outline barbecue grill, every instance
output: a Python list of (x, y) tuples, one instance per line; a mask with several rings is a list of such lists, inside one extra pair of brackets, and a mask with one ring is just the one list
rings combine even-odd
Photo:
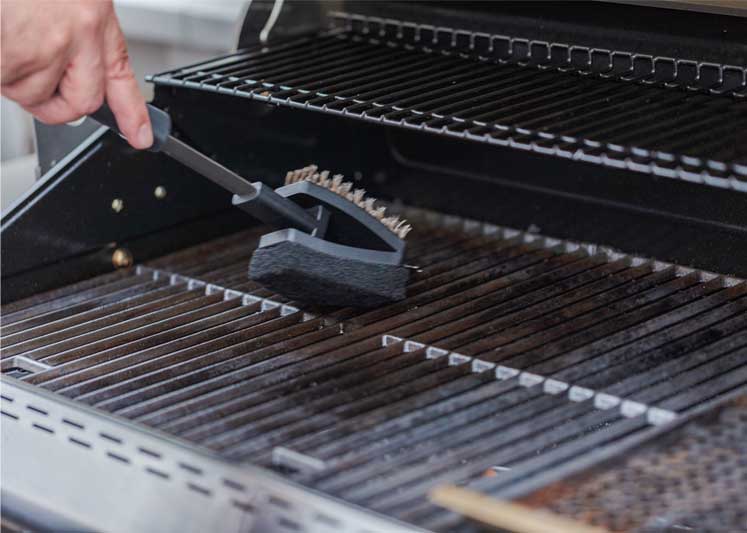
[(32, 191), (2, 216), (2, 488), (4, 521), (34, 530), (305, 532), (478, 531), (478, 523), (428, 499), (434, 487), (455, 485), (613, 531), (742, 530), (746, 517), (747, 347), (747, 44), (739, 8), (708, 6), (706, 12), (608, 3), (290, 2), (253, 0), (242, 23), (236, 53), (151, 76), (157, 106), (170, 112), (176, 136), (238, 173), (278, 187), (287, 171), (313, 163), (345, 174), (412, 222), (407, 261), (411, 279), (404, 301), (369, 310), (311, 307), (274, 293), (247, 279), (247, 262), (266, 228), (231, 208), (228, 194), (161, 154), (132, 151), (104, 127), (38, 127), (40, 164), (51, 166)]

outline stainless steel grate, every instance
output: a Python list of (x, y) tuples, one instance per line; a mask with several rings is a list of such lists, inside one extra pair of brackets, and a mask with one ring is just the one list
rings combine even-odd
[(578, 245), (472, 222), (413, 211), (406, 214), (415, 221), (408, 262), (415, 268), (406, 301), (371, 311), (304, 309), (247, 281), (245, 267), (261, 230), (243, 232), (156, 260), (142, 267), (109, 275), (3, 307), (2, 362), (21, 357), (50, 366), (21, 377), (24, 381), (211, 448), (227, 458), (274, 468), (307, 485), (416, 524), (429, 525), (437, 514), (424, 497), (431, 486), (442, 482), (473, 483), (495, 474), (506, 484), (557, 467), (590, 450), (613, 446), (747, 383), (747, 282), (623, 255), (600, 247)]
[(743, 67), (698, 64), (669, 58), (651, 58), (623, 52), (587, 50), (584, 61), (578, 61), (579, 48), (555, 43), (526, 42), (518, 39), (465, 32), (338, 14), (335, 20), (338, 27), (323, 35), (301, 39), (295, 42), (249, 50), (151, 77), (158, 84), (217, 92), (436, 133), (462, 137), (472, 141), (498, 144), (739, 190), (747, 192), (747, 157), (745, 135), (747, 128), (747, 76)]

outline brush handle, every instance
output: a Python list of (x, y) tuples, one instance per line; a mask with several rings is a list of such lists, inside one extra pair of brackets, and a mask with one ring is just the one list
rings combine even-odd
[[(172, 124), (169, 114), (150, 104), (145, 104), (149, 115), (153, 133), (153, 144), (148, 150), (154, 152), (159, 152), (171, 134)], [(124, 137), (117, 124), (116, 118), (108, 104), (104, 103), (99, 109), (90, 115), (90, 117)]]
[(281, 229), (292, 227), (313, 235), (323, 238), (328, 223), (328, 214), (320, 207), (314, 210), (306, 210), (294, 202), (278, 194), (271, 188), (260, 182), (256, 182), (251, 184), (255, 190), (255, 194), (247, 195), (234, 194), (232, 201), (233, 205), (254, 216), (274, 228)]

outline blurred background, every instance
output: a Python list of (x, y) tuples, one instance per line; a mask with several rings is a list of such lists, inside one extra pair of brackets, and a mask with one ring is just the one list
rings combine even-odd
[[(127, 40), (132, 64), (147, 100), (152, 98), (152, 88), (144, 80), (146, 75), (207, 59), (234, 48), (239, 25), (249, 0), (114, 0), (115, 8)], [(1, 133), (0, 138), (0, 204), (3, 211), (32, 185), (37, 175), (32, 118), (14, 103), (3, 97), (0, 112)]]

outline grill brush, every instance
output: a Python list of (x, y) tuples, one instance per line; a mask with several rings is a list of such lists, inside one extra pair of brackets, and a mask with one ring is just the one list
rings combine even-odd
[[(148, 105), (155, 140), (149, 151), (163, 152), (234, 194), (232, 204), (277, 229), (263, 236), (249, 264), (249, 277), (276, 292), (294, 300), (318, 305), (372, 307), (403, 299), (409, 272), (403, 264), (405, 245), (404, 238), (410, 227), (396, 217), (385, 217), (384, 208), (375, 206), (375, 200), (365, 197), (365, 190), (355, 189), (339, 175), (330, 178), (328, 171), (320, 172), (313, 166), (287, 173), (285, 185), (275, 190), (260, 182), (250, 182), (172, 136), (170, 115), (154, 106)], [(106, 104), (90, 116), (115, 131), (119, 131), (113, 114)]]

